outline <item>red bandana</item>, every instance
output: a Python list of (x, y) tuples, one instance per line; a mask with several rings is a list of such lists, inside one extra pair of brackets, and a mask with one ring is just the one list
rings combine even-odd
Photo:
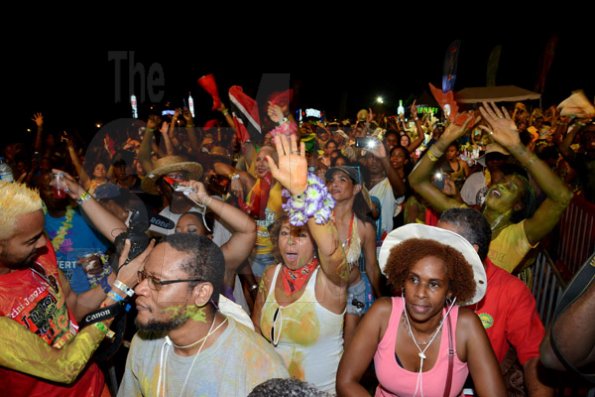
[(292, 270), (285, 266), (282, 266), (282, 283), (284, 291), (287, 295), (291, 295), (295, 292), (301, 290), (301, 289), (309, 278), (310, 275), (315, 269), (318, 265), (318, 258), (313, 258), (311, 262), (304, 266), (296, 270)]

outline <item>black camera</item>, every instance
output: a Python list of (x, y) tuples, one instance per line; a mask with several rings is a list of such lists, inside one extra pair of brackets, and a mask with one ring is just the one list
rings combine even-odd
[(130, 239), (131, 245), (127, 260), (131, 261), (143, 252), (147, 247), (149, 243), (149, 238), (145, 232), (148, 228), (148, 224), (146, 220), (141, 219), (141, 214), (139, 210), (134, 210), (130, 218), (129, 227), (125, 233), (122, 233), (116, 237), (114, 242), (116, 249), (116, 255), (114, 255), (114, 260), (117, 265), (120, 254), (121, 255), (124, 245), (126, 239)]

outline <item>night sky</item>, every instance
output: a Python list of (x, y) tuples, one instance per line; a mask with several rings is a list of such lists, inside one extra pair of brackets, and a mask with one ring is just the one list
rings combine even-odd
[[(6, 119), (2, 142), (31, 139), (31, 133), (25, 132), (27, 128), (34, 129), (31, 114), (39, 111), (44, 113), (48, 132), (57, 133), (65, 129), (74, 130), (83, 136), (94, 133), (94, 124), (130, 116), (128, 101), (130, 55), (145, 73), (152, 67), (163, 71), (165, 85), (153, 89), (164, 94), (161, 106), (169, 100), (173, 106), (180, 106), (188, 92), (192, 92), (198, 113), (198, 125), (210, 118), (210, 99), (196, 83), (197, 78), (206, 73), (214, 72), (223, 101), (228, 103), (226, 92), (230, 85), (239, 84), (251, 96), (257, 95), (263, 73), (290, 73), (292, 85), (297, 89), (297, 98), (302, 107), (314, 107), (326, 111), (329, 116), (354, 116), (358, 109), (369, 106), (377, 95), (383, 95), (390, 108), (396, 108), (398, 99), (410, 100), (425, 92), (429, 81), (440, 88), (445, 50), (454, 39), (462, 39), (455, 91), (471, 86), (485, 86), (487, 59), (493, 47), (499, 43), (503, 46), (497, 78), (497, 85), (513, 84), (533, 90), (538, 74), (540, 57), (552, 32), (526, 31), (521, 41), (517, 35), (481, 34), (474, 31), (466, 33), (420, 34), (404, 33), (388, 35), (382, 32), (375, 38), (348, 39), (339, 35), (325, 39), (293, 41), (274, 52), (262, 42), (255, 42), (250, 45), (229, 43), (222, 49), (218, 40), (197, 40), (193, 46), (167, 45), (153, 46), (96, 44), (87, 46), (76, 45), (74, 39), (50, 41), (33, 46), (18, 46), (8, 51), (13, 59), (4, 75), (13, 83), (5, 85), (9, 99), (10, 116)], [(559, 102), (576, 89), (583, 88), (591, 100), (595, 94), (595, 73), (592, 38), (586, 48), (586, 38), (575, 31), (560, 31), (554, 61), (547, 79), (543, 103), (544, 107)], [(152, 100), (146, 92), (144, 103), (140, 101), (141, 84), (138, 72), (133, 86), (140, 103), (141, 117), (146, 116), (144, 110)], [(129, 58), (120, 64), (121, 71), (116, 74), (116, 62), (109, 59), (124, 54)], [(274, 90), (275, 86), (259, 90), (261, 94)]]

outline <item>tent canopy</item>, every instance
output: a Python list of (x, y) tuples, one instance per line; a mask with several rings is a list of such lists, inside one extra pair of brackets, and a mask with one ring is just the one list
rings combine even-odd
[(512, 85), (506, 86), (473, 87), (461, 89), (455, 96), (458, 103), (474, 103), (486, 101), (490, 101), (499, 102), (503, 101), (508, 102), (514, 102), (528, 100), (539, 100), (542, 96), (538, 93), (534, 92)]

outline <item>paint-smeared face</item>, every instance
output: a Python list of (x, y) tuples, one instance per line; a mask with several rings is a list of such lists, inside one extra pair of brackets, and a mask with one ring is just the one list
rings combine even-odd
[(407, 310), (410, 317), (417, 322), (424, 322), (429, 320), (437, 315), (440, 316), (449, 290), (448, 286), (447, 267), (443, 260), (433, 256), (427, 256), (417, 262), (412, 266), (406, 279), (404, 286)]
[(39, 250), (45, 246), (46, 242), (46, 238), (44, 232), (44, 219), (42, 211), (41, 210), (22, 215), (16, 219), (15, 233), (11, 238), (0, 241), (0, 266), (12, 269), (20, 269), (29, 266), (39, 254)]
[(180, 269), (179, 264), (187, 259), (188, 254), (176, 250), (167, 243), (161, 243), (154, 248), (148, 256), (143, 269), (145, 277), (134, 289), (137, 296), (136, 304), (138, 312), (136, 323), (139, 329), (155, 331), (168, 331), (178, 328), (191, 318), (201, 322), (205, 315), (204, 308), (198, 308), (193, 301), (193, 290), (187, 281), (159, 286), (155, 281), (180, 280), (186, 280), (191, 278), (187, 273)]
[(279, 232), (278, 243), (280, 253), (283, 259), (284, 264), (289, 268), (293, 270), (300, 268), (309, 263), (312, 259), (314, 255), (314, 244), (310, 235), (306, 227), (294, 227), (288, 222), (284, 223)]
[(526, 187), (522, 179), (515, 175), (506, 175), (502, 181), (490, 187), (486, 195), (486, 207), (496, 211), (501, 214), (511, 211), (519, 202), (520, 198), (524, 192)]

